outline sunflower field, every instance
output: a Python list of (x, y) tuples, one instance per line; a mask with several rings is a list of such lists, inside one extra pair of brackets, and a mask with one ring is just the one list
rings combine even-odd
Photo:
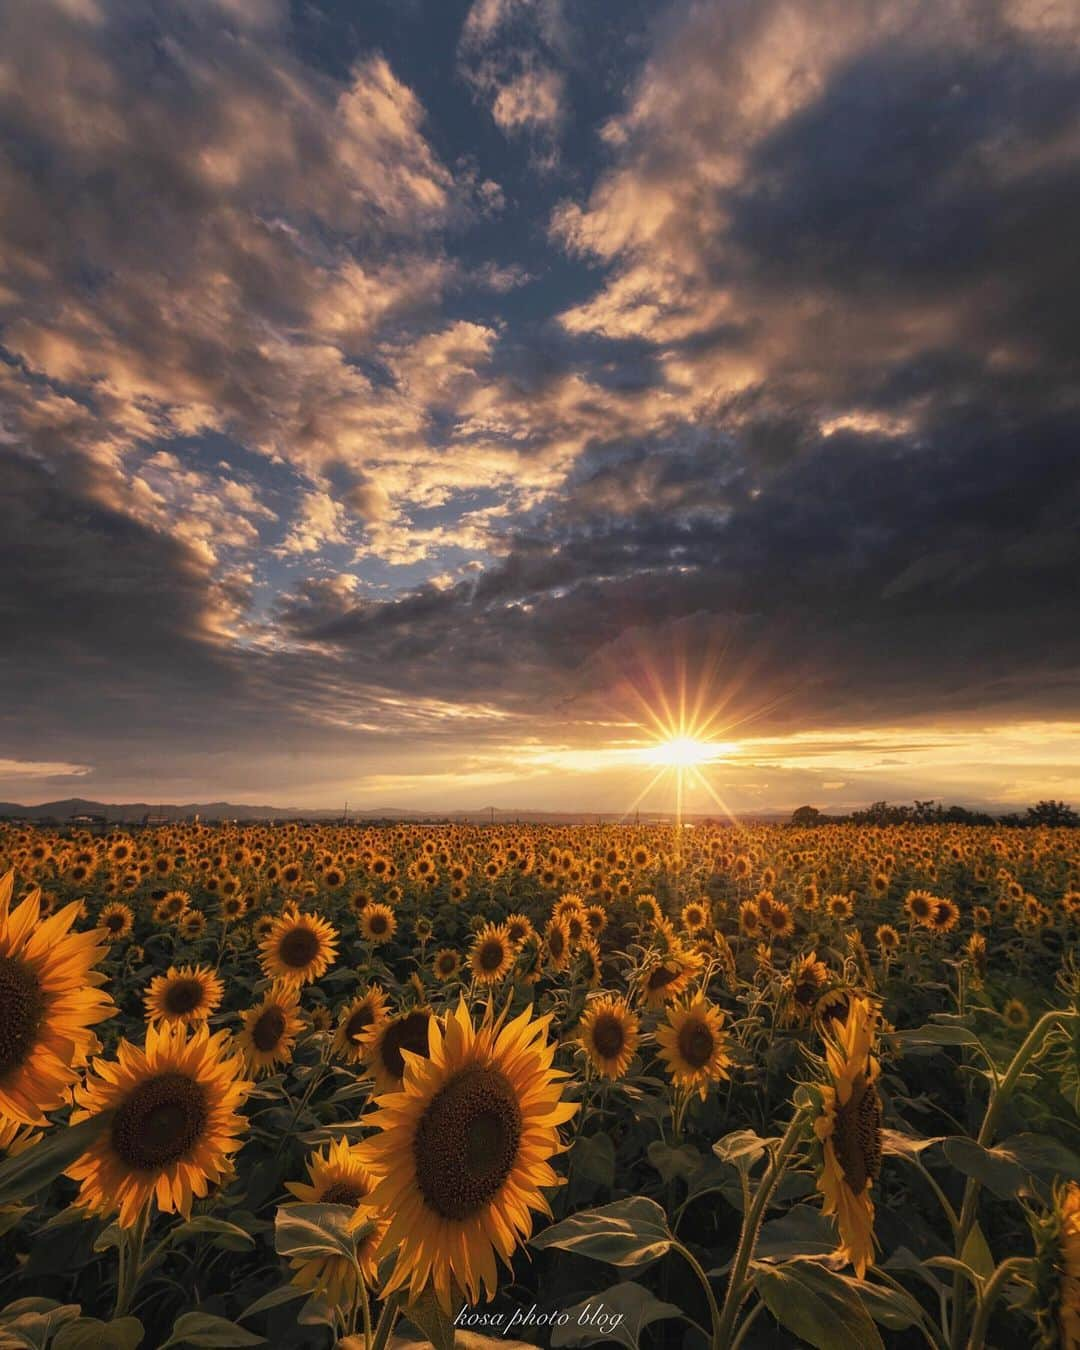
[(0, 848), (0, 1346), (66, 1350), (257, 1346), (378, 1350), (412, 1344), (593, 1346), (726, 1350), (812, 1345), (827, 1350), (1080, 1346), (1080, 831), (978, 827), (359, 826), (183, 824), (109, 835), (3, 826)]

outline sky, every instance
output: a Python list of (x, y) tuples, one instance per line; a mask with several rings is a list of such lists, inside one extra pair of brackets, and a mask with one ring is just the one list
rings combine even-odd
[(670, 800), (643, 747), (680, 730), (716, 744), (690, 809), (842, 809), (882, 797), (1018, 806), (1046, 796), (1080, 799), (1080, 266), (1080, 0), (7, 0), (0, 26), (0, 798), (256, 802), (311, 807), (626, 809)]

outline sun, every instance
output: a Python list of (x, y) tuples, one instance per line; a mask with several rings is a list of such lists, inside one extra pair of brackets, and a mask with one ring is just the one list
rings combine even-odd
[(687, 768), (714, 761), (722, 755), (724, 747), (716, 743), (701, 740), (685, 735), (679, 735), (661, 742), (647, 750), (645, 756), (648, 762), (666, 767)]

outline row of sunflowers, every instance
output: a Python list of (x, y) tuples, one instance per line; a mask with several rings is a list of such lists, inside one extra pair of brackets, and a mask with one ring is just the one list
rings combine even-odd
[(108, 835), (8, 826), (0, 835), (0, 1347), (258, 1346), (383, 1350), (413, 1337), (447, 1350), (469, 1329), (553, 1347), (598, 1344), (716, 1350), (808, 1345), (834, 1350), (888, 1347), (1080, 1346), (1080, 852), (1076, 831), (961, 827), (357, 826), (183, 824)]

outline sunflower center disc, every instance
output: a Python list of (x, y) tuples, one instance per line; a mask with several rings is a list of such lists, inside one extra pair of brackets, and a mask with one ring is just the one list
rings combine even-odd
[(670, 969), (666, 966), (660, 965), (650, 975), (647, 983), (650, 991), (655, 991), (663, 988), (670, 984), (678, 978), (678, 972)]
[(271, 1006), (266, 1009), (255, 1022), (252, 1031), (252, 1040), (258, 1051), (265, 1053), (271, 1051), (277, 1046), (285, 1029), (286, 1021), (285, 1015), (279, 1007)]
[(861, 1080), (856, 1082), (851, 1098), (846, 1104), (837, 1108), (834, 1135), (834, 1148), (846, 1182), (855, 1195), (861, 1195), (869, 1181), (878, 1177), (882, 1158), (882, 1129), (883, 1111), (876, 1085)]
[(111, 1141), (113, 1148), (125, 1164), (135, 1170), (152, 1171), (177, 1161), (186, 1156), (198, 1141), (206, 1126), (208, 1115), (206, 1095), (201, 1084), (182, 1073), (166, 1072), (139, 1083), (119, 1108), (111, 1126)]
[(489, 940), (482, 945), (479, 963), (482, 969), (487, 972), (498, 970), (504, 959), (504, 952), (502, 944), (497, 940)]
[(354, 1182), (346, 1180), (338, 1180), (331, 1184), (321, 1198), (320, 1203), (345, 1205), (351, 1207), (355, 1207), (365, 1195), (364, 1190)]
[(279, 948), (279, 957), (285, 965), (295, 968), (306, 967), (319, 953), (319, 938), (311, 929), (304, 927), (296, 927), (287, 932), (281, 940)]
[(497, 1070), (476, 1066), (459, 1071), (432, 1099), (420, 1119), (412, 1146), (418, 1186), (428, 1206), (445, 1219), (463, 1221), (480, 1210), (495, 1196), (515, 1164), (522, 1134), (521, 1112), (511, 1083)]
[(169, 1013), (179, 1016), (193, 1011), (200, 1005), (203, 995), (203, 987), (200, 980), (185, 977), (171, 981), (165, 991), (164, 1006)]
[(399, 1079), (404, 1075), (405, 1063), (401, 1053), (402, 1049), (428, 1057), (428, 1031), (429, 1013), (414, 1011), (393, 1024), (387, 1029), (381, 1045), (381, 1056), (385, 1070)]
[(592, 1039), (594, 1047), (599, 1055), (606, 1059), (617, 1058), (625, 1045), (625, 1036), (623, 1025), (613, 1013), (604, 1013), (597, 1018), (592, 1030)]
[(0, 1075), (25, 1063), (33, 1047), (45, 1013), (45, 1000), (37, 977), (30, 966), (17, 958), (6, 956), (0, 958)]
[(678, 1035), (678, 1047), (683, 1059), (695, 1069), (700, 1069), (708, 1063), (714, 1051), (714, 1037), (709, 1027), (703, 1021), (690, 1019), (686, 1021), (681, 1028)]
[(355, 1041), (359, 1039), (363, 1032), (370, 1026), (374, 1019), (371, 1006), (365, 1005), (355, 1011), (348, 1020), (345, 1029), (346, 1039)]

